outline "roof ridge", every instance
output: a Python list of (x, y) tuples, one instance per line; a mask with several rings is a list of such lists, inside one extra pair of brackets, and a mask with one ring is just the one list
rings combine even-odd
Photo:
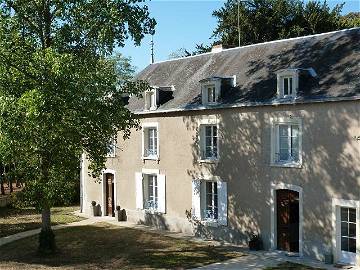
[(328, 35), (350, 31), (356, 30), (360, 30), (360, 27), (353, 27), (355, 28), (351, 28), (339, 30), (328, 32), (316, 34), (297, 37), (290, 38), (286, 39), (282, 39), (270, 41), (259, 43), (247, 45), (244, 46), (225, 49), (219, 52), (209, 52), (185, 57), (181, 57), (177, 58), (164, 60), (155, 62), (149, 65), (149, 66), (162, 63), (173, 61), (188, 59), (206, 55), (217, 54), (228, 51), (235, 50), (240, 50), (246, 48), (253, 47), (270, 44), (279, 43), (287, 41), (291, 41), (304, 39), (321, 36)]

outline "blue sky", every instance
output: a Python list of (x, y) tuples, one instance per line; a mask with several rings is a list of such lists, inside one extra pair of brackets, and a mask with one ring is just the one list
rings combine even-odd
[[(151, 1), (146, 1), (152, 17), (156, 18), (157, 24), (156, 29), (156, 33), (154, 37), (155, 61), (159, 61), (168, 59), (169, 54), (181, 48), (185, 48), (190, 50), (194, 49), (195, 44), (203, 43), (208, 44), (211, 40), (209, 39), (216, 25), (216, 18), (212, 17), (212, 12), (222, 6), (225, 1), (219, 0), (155, 0)], [(147, 66), (150, 62), (150, 46), (151, 36), (146, 36), (143, 40), (140, 46), (136, 47), (130, 39), (127, 43), (125, 47), (117, 50), (124, 55), (131, 57), (133, 65), (137, 67), (137, 71), (139, 71)], [(352, 11), (360, 11), (360, 0), (329, 0), (328, 3), (332, 7), (339, 3), (346, 2), (342, 12), (345, 14)]]

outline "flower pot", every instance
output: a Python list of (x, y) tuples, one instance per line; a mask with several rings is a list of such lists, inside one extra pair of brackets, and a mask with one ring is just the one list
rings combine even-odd
[(325, 254), (324, 257), (324, 263), (327, 264), (333, 264), (334, 260), (333, 254)]
[(95, 217), (98, 216), (98, 208), (95, 204), (95, 206), (91, 205), (90, 208), (90, 213), (91, 217)]
[(122, 210), (115, 210), (115, 220), (120, 221), (122, 221)]

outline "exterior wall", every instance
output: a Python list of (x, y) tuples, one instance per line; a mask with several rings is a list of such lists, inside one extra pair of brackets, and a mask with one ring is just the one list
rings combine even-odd
[[(140, 131), (133, 131), (130, 140), (118, 142), (116, 158), (109, 158), (106, 167), (116, 171), (117, 204), (128, 210), (129, 219), (151, 223), (167, 229), (189, 231), (191, 227), (184, 213), (192, 208), (192, 195), (191, 184), (192, 180), (201, 178), (205, 175), (216, 176), (228, 183), (228, 227), (198, 227), (196, 233), (215, 236), (216, 238), (245, 244), (250, 233), (256, 232), (260, 233), (266, 249), (271, 248), (272, 235), (272, 186), (284, 184), (301, 188), (303, 197), (303, 254), (322, 259), (324, 254), (331, 251), (333, 235), (332, 202), (333, 198), (360, 201), (360, 141), (354, 137), (360, 135), (360, 101), (348, 101), (316, 104), (270, 106), (186, 112), (163, 114), (141, 119), (141, 122), (159, 122), (160, 161), (141, 160), (142, 135)], [(271, 130), (270, 117), (302, 117), (302, 168), (287, 168), (270, 166), (271, 146)], [(135, 210), (135, 172), (141, 172), (143, 168), (160, 169), (160, 173), (166, 175), (166, 214), (155, 217), (145, 217), (142, 211)], [(199, 163), (198, 127), (199, 119), (213, 115), (220, 119), (220, 161), (216, 163)], [(102, 184), (86, 178), (84, 182), (84, 209), (89, 212), (92, 199), (102, 204)]]

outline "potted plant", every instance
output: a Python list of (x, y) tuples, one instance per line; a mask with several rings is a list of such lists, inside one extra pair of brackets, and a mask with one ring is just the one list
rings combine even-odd
[(118, 221), (122, 221), (122, 213), (121, 208), (120, 206), (116, 206), (115, 217), (116, 220)]
[(248, 243), (249, 249), (253, 251), (257, 251), (262, 249), (262, 241), (259, 235), (257, 234), (251, 234), (250, 239)]
[(98, 216), (97, 215), (97, 208), (96, 201), (92, 201), (91, 204), (91, 213), (92, 217)]

